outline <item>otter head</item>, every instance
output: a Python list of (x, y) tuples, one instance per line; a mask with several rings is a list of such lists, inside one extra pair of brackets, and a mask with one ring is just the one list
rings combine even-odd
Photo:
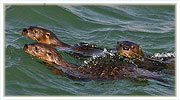
[(60, 54), (59, 54), (57, 50), (44, 44), (38, 43), (35, 43), (31, 44), (25, 44), (24, 48), (25, 52), (33, 56), (37, 57), (42, 60), (50, 63), (57, 64), (59, 64), (57, 65), (61, 64), (62, 58)]
[(142, 52), (142, 47), (139, 45), (133, 42), (127, 41), (120, 41), (122, 42), (117, 42), (118, 46), (117, 47), (117, 52), (118, 54), (129, 58), (142, 57), (144, 56)]
[(35, 26), (31, 26), (27, 28), (25, 28), (23, 29), (22, 34), (28, 36), (33, 39), (39, 41), (37, 42), (44, 43), (50, 45), (56, 46), (59, 45), (60, 40), (58, 39), (54, 33), (46, 29), (39, 27)]

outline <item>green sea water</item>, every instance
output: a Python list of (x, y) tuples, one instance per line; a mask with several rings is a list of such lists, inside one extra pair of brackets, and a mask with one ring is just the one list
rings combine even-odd
[[(166, 6), (158, 5), (154, 6), (146, 5), (144, 6), (140, 5), (98, 5), (94, 6), (90, 5), (74, 5), (76, 6), (68, 5), (59, 5), (23, 6), (17, 5), (15, 6), (6, 6), (5, 15), (5, 95), (19, 95), (38, 96), (42, 95), (49, 96), (67, 96), (71, 95), (86, 96), (120, 96), (124, 95), (129, 96), (135, 95), (156, 96), (162, 95), (175, 96), (175, 77), (170, 75), (163, 76), (168, 83), (159, 82), (155, 80), (151, 80), (147, 83), (138, 83), (123, 79), (110, 81), (79, 81), (73, 80), (63, 76), (54, 74), (38, 59), (27, 54), (23, 51), (24, 44), (32, 43), (36, 41), (21, 35), (22, 29), (32, 25), (35, 26), (41, 26), (54, 32), (60, 40), (72, 45), (81, 42), (93, 43), (106, 48), (111, 48), (116, 47), (116, 42), (126, 40), (133, 41), (141, 45), (145, 55), (152, 55), (156, 53), (175, 52), (175, 6)], [(82, 62), (67, 53), (62, 51), (59, 51), (67, 62), (78, 64)]]

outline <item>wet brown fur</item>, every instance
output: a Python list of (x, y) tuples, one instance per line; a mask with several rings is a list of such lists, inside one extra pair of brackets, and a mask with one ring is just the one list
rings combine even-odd
[[(22, 33), (22, 34), (30, 37), (33, 39), (38, 41), (38, 42), (47, 44), (51, 46), (55, 46), (66, 47), (73, 48), (71, 49), (75, 50), (75, 53), (88, 54), (92, 54), (96, 52), (102, 52), (103, 50), (95, 45), (94, 44), (90, 44), (82, 42), (73, 46), (71, 46), (59, 40), (56, 35), (52, 32), (46, 29), (40, 27), (32, 26), (28, 27), (30, 28), (25, 28)], [(139, 45), (133, 42), (127, 41), (119, 41), (121, 42), (117, 42), (117, 47), (116, 47), (118, 55), (124, 56), (126, 57), (135, 59), (134, 62), (138, 67), (146, 69), (152, 71), (158, 71), (169, 67), (174, 69), (175, 63), (167, 63), (167, 64), (156, 61), (149, 60), (146, 55), (145, 57), (142, 51), (142, 47)], [(59, 62), (57, 63), (62, 64), (65, 66), (69, 65), (63, 59), (62, 61), (64, 62)], [(56, 57), (59, 58), (63, 58), (61, 57)], [(49, 59), (48, 62), (51, 62)], [(62, 60), (58, 60), (56, 61), (60, 61)], [(103, 72), (102, 75), (103, 77)], [(54, 50), (53, 52), (55, 52)], [(58, 54), (57, 52), (56, 54)], [(42, 59), (41, 57), (40, 59)], [(55, 55), (54, 56), (55, 58)], [(68, 65), (65, 65), (66, 64)]]
[[(65, 61), (62, 57), (57, 51), (57, 50), (44, 44), (36, 43), (32, 44), (26, 44), (24, 47), (25, 52), (26, 52), (33, 56), (37, 57), (42, 60), (47, 62), (50, 63), (56, 64), (57, 66), (53, 68), (54, 67), (49, 68), (54, 71), (53, 72), (57, 74), (61, 74), (63, 72), (60, 67), (60, 66), (66, 67), (68, 71), (67, 70), (66, 76), (68, 72), (73, 73), (76, 73), (73, 75), (68, 74), (68, 76), (71, 76), (71, 78), (80, 79), (86, 77), (90, 79), (127, 79), (135, 81), (143, 81), (138, 79), (139, 78), (153, 78), (150, 76), (146, 76), (148, 75), (144, 74), (144, 71), (150, 73), (152, 73), (143, 69), (138, 68), (132, 64), (125, 62), (121, 61), (113, 62), (113, 66), (112, 64), (104, 64), (96, 66), (97, 65), (91, 66), (87, 66), (89, 65), (84, 66), (80, 66), (78, 67)], [(80, 74), (80, 76), (76, 76), (76, 74)], [(59, 67), (57, 67), (58, 65)], [(50, 53), (52, 54), (49, 54)]]
[(56, 35), (52, 32), (51, 31), (40, 27), (34, 26), (30, 26), (30, 27), (23, 29), (22, 34), (31, 38), (39, 42), (39, 43), (43, 43), (51, 46), (66, 47), (73, 49), (75, 52), (76, 53), (82, 53), (80, 54), (86, 53), (88, 56), (88, 54), (90, 55), (97, 52), (101, 52), (104, 50), (95, 46), (97, 45), (91, 44), (90, 44), (82, 42), (73, 46), (70, 45), (65, 43), (58, 39)]
[(127, 41), (120, 41), (122, 42), (117, 42), (117, 46), (118, 44), (117, 49), (117, 53), (119, 53), (119, 55), (125, 56), (129, 58), (142, 57), (144, 57), (144, 55), (142, 51), (142, 47), (139, 45), (133, 42)]

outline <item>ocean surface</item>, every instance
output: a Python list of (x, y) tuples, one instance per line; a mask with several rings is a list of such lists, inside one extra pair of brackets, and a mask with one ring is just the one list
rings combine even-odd
[[(70, 96), (74, 95), (83, 96), (131, 96), (137, 95), (146, 96), (175, 96), (175, 76), (167, 75), (163, 78), (169, 83), (165, 83), (150, 79), (148, 83), (139, 83), (123, 79), (107, 81), (81, 81), (73, 80), (63, 76), (55, 74), (44, 65), (42, 61), (24, 52), (23, 48), (25, 44), (36, 42), (30, 38), (22, 35), (23, 28), (27, 28), (29, 26), (41, 26), (54, 32), (58, 37), (58, 38), (66, 43), (73, 45), (80, 42), (92, 43), (107, 48), (111, 48), (116, 47), (116, 42), (119, 41), (127, 40), (135, 42), (141, 45), (145, 55), (153, 55), (156, 53), (171, 53), (175, 52), (175, 6), (157, 6), (144, 5), (146, 6), (138, 5), (95, 5), (97, 6), (89, 5), (53, 5), (29, 6), (17, 5), (15, 6), (6, 6), (5, 15), (5, 95), (9, 96), (14, 95), (41, 96)], [(82, 62), (65, 52), (59, 51), (66, 61), (76, 64), (80, 64)]]

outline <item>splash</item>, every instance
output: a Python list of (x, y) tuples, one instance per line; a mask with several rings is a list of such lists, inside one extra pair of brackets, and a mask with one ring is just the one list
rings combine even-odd
[(173, 53), (160, 53), (162, 54), (158, 53), (156, 53), (151, 57), (155, 58), (159, 58), (166, 57), (166, 58), (170, 57), (168, 58), (175, 57), (175, 52)]
[(174, 51), (173, 53), (163, 53), (159, 54), (161, 53), (156, 53), (152, 56), (149, 58), (156, 60), (162, 61), (166, 61), (170, 59), (174, 59), (176, 55)]
[(107, 50), (105, 47), (103, 52), (102, 55), (95, 55), (88, 59), (84, 61), (83, 67), (84, 66), (95, 66), (108, 65), (112, 65), (120, 63), (125, 62), (129, 63), (134, 64), (134, 63), (133, 59), (128, 58), (117, 54), (114, 50)]

